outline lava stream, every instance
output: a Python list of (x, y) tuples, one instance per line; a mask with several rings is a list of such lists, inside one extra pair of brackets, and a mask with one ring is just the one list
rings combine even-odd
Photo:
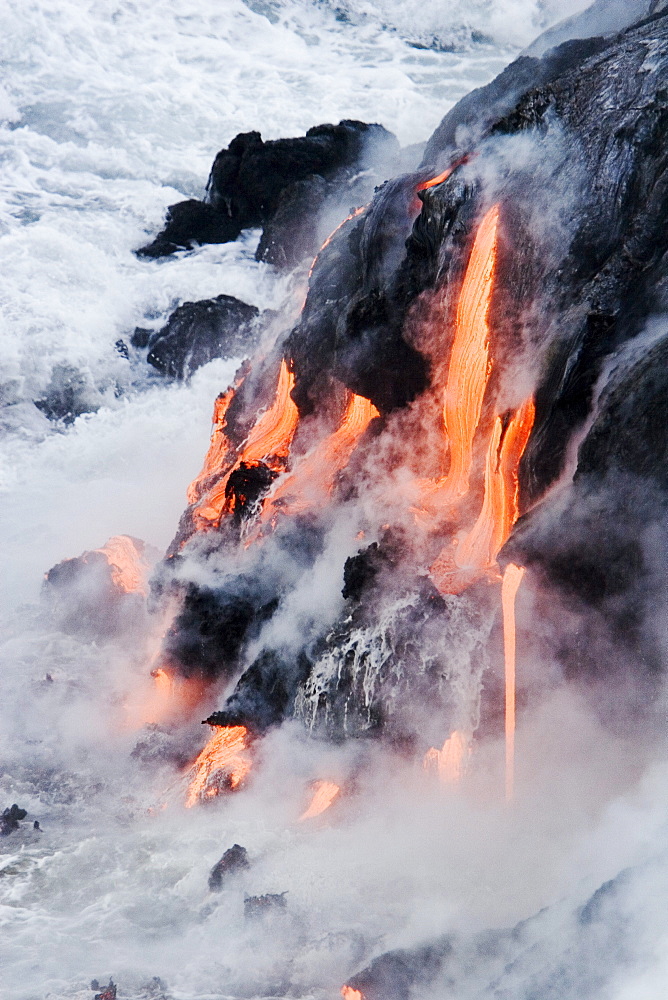
[(325, 780), (321, 780), (315, 783), (313, 797), (308, 807), (299, 818), (300, 822), (319, 816), (329, 808), (340, 793), (340, 787), (333, 782)]
[(352, 987), (345, 985), (341, 988), (341, 994), (344, 1000), (366, 1000), (365, 996), (361, 991), (353, 989)]
[(529, 438), (533, 424), (535, 411), (533, 399), (529, 399), (514, 415), (504, 435), (500, 416), (495, 419), (486, 459), (484, 500), (480, 514), (473, 528), (458, 546), (455, 553), (455, 562), (460, 568), (481, 572), (495, 567), (497, 554), (509, 536), (513, 526), (519, 515), (519, 488), (518, 473), (519, 463)]
[(212, 736), (189, 769), (190, 781), (186, 797), (185, 805), (188, 809), (200, 802), (218, 795), (227, 788), (232, 790), (238, 787), (250, 771), (252, 765), (247, 753), (248, 728), (241, 726), (216, 727)]
[(225, 432), (227, 412), (237, 390), (243, 381), (241, 376), (235, 384), (217, 397), (214, 404), (213, 424), (209, 448), (205, 457), (202, 469), (198, 475), (189, 486), (187, 492), (187, 499), (190, 504), (198, 502), (204, 491), (204, 484), (208, 478), (221, 472), (229, 454), (233, 447)]
[(488, 316), (492, 293), (497, 249), (497, 232), (501, 207), (497, 203), (486, 214), (479, 225), (467, 267), (458, 302), (454, 337), (445, 392), (444, 409), (444, 424), (450, 447), (450, 467), (442, 486), (447, 494), (460, 499), (468, 492), (474, 437), (481, 415), (483, 399), (491, 371), (489, 356), (489, 335)]
[(524, 568), (511, 563), (506, 566), (503, 577), (502, 588), (502, 598), (504, 641), (505, 683), (505, 784), (506, 800), (511, 802), (514, 792), (515, 725), (515, 696), (516, 638), (515, 605), (516, 595), (525, 572)]
[(375, 406), (365, 397), (353, 394), (350, 399), (342, 423), (336, 431), (326, 437), (308, 453), (296, 462), (294, 470), (277, 483), (264, 505), (263, 520), (274, 516), (279, 508), (286, 513), (295, 514), (309, 508), (319, 506), (328, 499), (332, 491), (337, 473), (346, 466), (355, 447), (369, 424), (379, 413)]
[(290, 395), (294, 387), (294, 377), (283, 358), (281, 364), (275, 398), (271, 407), (265, 411), (251, 430), (233, 465), (226, 474), (200, 501), (194, 512), (194, 519), (198, 529), (216, 526), (224, 512), (226, 501), (226, 485), (232, 471), (243, 463), (252, 464), (266, 459), (278, 471), (283, 460), (287, 458), (299, 418), (298, 410)]

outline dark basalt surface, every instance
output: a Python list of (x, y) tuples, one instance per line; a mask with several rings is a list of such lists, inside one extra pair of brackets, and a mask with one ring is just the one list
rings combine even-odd
[[(659, 669), (662, 648), (657, 626), (648, 626), (652, 602), (665, 600), (666, 513), (666, 354), (660, 338), (643, 335), (650, 316), (666, 311), (668, 284), (668, 15), (657, 14), (615, 37), (567, 43), (539, 60), (522, 60), (446, 116), (428, 147), (429, 169), (385, 183), (362, 214), (345, 224), (318, 256), (300, 321), (281, 346), (295, 373), (294, 399), (303, 418), (329, 413), (343, 386), (372, 400), (383, 416), (373, 434), (404, 413), (409, 420), (412, 400), (429, 398), (432, 381), (447, 359), (452, 316), (476, 223), (493, 202), (501, 206), (500, 240), (490, 318), (494, 362), (488, 397), (501, 400), (523, 371), (535, 378), (536, 423), (520, 469), (521, 507), (532, 512), (521, 519), (503, 554), (539, 574), (548, 595), (544, 617), (564, 633), (558, 654), (570, 674), (605, 676), (616, 670), (649, 677)], [(340, 570), (348, 604), (339, 620), (314, 631), (288, 654), (274, 648), (249, 668), (236, 652), (236, 668), (247, 671), (219, 720), (256, 715), (258, 730), (294, 711), (310, 725), (360, 733), (384, 728), (406, 735), (411, 709), (439, 686), (439, 711), (447, 727), (450, 650), (423, 670), (431, 633), (476, 632), (482, 647), (497, 627), (484, 586), (447, 600), (429, 593), (424, 580), (384, 565), (387, 554), (371, 549)], [(225, 596), (243, 594), (254, 608), (278, 608), (255, 577), (254, 591), (232, 573), (225, 581)], [(304, 557), (273, 577), (273, 599), (288, 592), (317, 555), (306, 547)], [(258, 407), (260, 379), (240, 393), (231, 425), (248, 428)], [(396, 654), (372, 665), (379, 682), (370, 698), (366, 661), (388, 634)], [(581, 436), (575, 481), (550, 494)], [(416, 194), (417, 185), (451, 162), (456, 167), (448, 180)], [(227, 640), (221, 634), (205, 657), (216, 671)], [(356, 496), (355, 474), (350, 470), (339, 500)], [(294, 694), (295, 664), (312, 664)], [(477, 649), (467, 651), (473, 672), (485, 670)], [(566, 635), (559, 617), (565, 607), (573, 619)], [(173, 651), (178, 661), (182, 623), (176, 626)], [(258, 143), (250, 138), (238, 150), (240, 159)], [(406, 589), (402, 594), (385, 582), (394, 575)], [(275, 554), (283, 543), (278, 535), (265, 548)], [(200, 628), (193, 613), (183, 634)]]
[(317, 212), (329, 201), (333, 205), (346, 195), (352, 202), (371, 196), (376, 169), (383, 171), (398, 157), (399, 147), (395, 137), (380, 125), (344, 119), (338, 125), (324, 124), (310, 129), (304, 137), (263, 141), (259, 132), (241, 133), (216, 155), (209, 178), (204, 202), (193, 199), (169, 206), (165, 228), (151, 243), (137, 251), (138, 256), (153, 258), (161, 257), (202, 244), (235, 241), (243, 229), (265, 227), (256, 258), (283, 268), (292, 268), (306, 257), (313, 256), (318, 246)]
[[(226, 359), (245, 356), (249, 351), (253, 342), (259, 310), (229, 295), (220, 295), (213, 299), (184, 303), (172, 313), (166, 325), (160, 330), (150, 335), (146, 343), (148, 348), (147, 361), (162, 374), (178, 380), (187, 379), (194, 371), (216, 358)], [(133, 346), (144, 346), (141, 329), (137, 338), (133, 337)]]

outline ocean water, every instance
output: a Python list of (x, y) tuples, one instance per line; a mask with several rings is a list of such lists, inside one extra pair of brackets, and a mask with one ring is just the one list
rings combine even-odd
[[(500, 747), (489, 747), (467, 792), (435, 791), (421, 772), (368, 748), (326, 748), (289, 726), (267, 739), (255, 782), (243, 793), (205, 809), (183, 809), (183, 778), (173, 766), (145, 767), (131, 755), (140, 733), (130, 707), (143, 697), (157, 636), (150, 632), (130, 642), (92, 642), (66, 635), (44, 617), (39, 604), (43, 573), (60, 560), (100, 546), (113, 534), (134, 534), (162, 551), (170, 541), (207, 445), (213, 398), (233, 378), (236, 362), (211, 362), (186, 385), (168, 384), (136, 357), (124, 359), (113, 346), (139, 326), (158, 328), (179, 303), (224, 293), (289, 314), (296, 294), (290, 279), (253, 260), (258, 233), (162, 261), (139, 261), (132, 252), (160, 228), (166, 205), (202, 194), (213, 156), (238, 132), (258, 128), (265, 139), (302, 133), (313, 124), (349, 117), (381, 122), (405, 145), (423, 142), (457, 98), (494, 77), (543, 27), (586, 6), (578, 0), (449, 0), (429, 6), (394, 1), (181, 0), (5, 2), (2, 15), (0, 106), (1, 512), (3, 556), (0, 697), (0, 810), (16, 801), (30, 813), (21, 829), (0, 840), (0, 997), (15, 1000), (93, 997), (89, 981), (115, 978), (121, 997), (220, 998), (230, 996), (336, 997), (347, 976), (389, 947), (410, 946), (448, 930), (508, 925), (563, 897), (580, 902), (605, 879), (659, 851), (667, 775), (655, 741), (604, 732), (577, 699), (561, 692), (519, 734), (519, 807), (510, 814), (501, 803)], [(34, 404), (47, 391), (55, 367), (76, 369), (92, 407), (69, 427), (49, 421)], [(662, 963), (655, 926), (641, 926), (642, 970), (617, 980), (611, 998), (654, 998)], [(327, 776), (356, 788), (325, 823), (299, 824), (309, 780)], [(217, 896), (208, 892), (207, 872), (234, 841), (246, 846), (254, 863), (244, 885)], [(288, 916), (253, 925), (243, 919), (243, 894), (288, 893)]]

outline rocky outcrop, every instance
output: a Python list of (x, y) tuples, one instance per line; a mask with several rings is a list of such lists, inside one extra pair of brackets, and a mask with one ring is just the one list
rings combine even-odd
[[(527, 511), (501, 556), (542, 575), (542, 586), (563, 596), (545, 604), (546, 628), (563, 629), (564, 600), (584, 641), (561, 637), (557, 652), (571, 675), (612, 672), (613, 659), (631, 674), (650, 676), (659, 668), (660, 637), (648, 627), (648, 600), (662, 595), (666, 497), (664, 350), (661, 337), (644, 337), (649, 317), (665, 310), (668, 290), (668, 155), (664, 140), (668, 123), (668, 15), (657, 11), (620, 35), (566, 43), (540, 59), (527, 56), (448, 114), (427, 147), (429, 167), (386, 183), (365, 210), (342, 226), (318, 255), (300, 322), (280, 346), (294, 374), (293, 397), (305, 428), (334, 425), (347, 390), (373, 401), (380, 413), (332, 493), (332, 504), (355, 504), (366, 489), (381, 497), (383, 483), (399, 484), (409, 468), (416, 477), (443, 475), (425, 465), (430, 427), (442, 426), (442, 401), (434, 395), (451, 348), (457, 299), (477, 223), (493, 203), (499, 206), (500, 234), (489, 314), (493, 367), (481, 418), (495, 410), (505, 419), (534, 388), (536, 420), (520, 469), (520, 504)], [(456, 663), (475, 687), (495, 688), (485, 664), (485, 644), (498, 636), (498, 604), (491, 607), (487, 583), (441, 597), (424, 578), (453, 524), (446, 524), (420, 542), (417, 528), (405, 536), (399, 560), (364, 544), (347, 568), (344, 611), (323, 624), (314, 609), (303, 639), (292, 639), (290, 649), (271, 645), (249, 668), (244, 659), (249, 625), (230, 659), (210, 650), (207, 669), (241, 673), (238, 689), (213, 719), (224, 725), (240, 718), (260, 731), (291, 712), (340, 734), (388, 730), (401, 739), (411, 736), (411, 708), (432, 695), (447, 734)], [(226, 560), (224, 583), (214, 585), (207, 600), (229, 602), (243, 594), (256, 627), (280, 611), (284, 595), (311, 571), (322, 548), (317, 545), (292, 559), (299, 519), (282, 525), (245, 561), (242, 575)], [(189, 635), (195, 661), (209, 645), (209, 618), (193, 614), (169, 641), (178, 662), (181, 637)], [(236, 400), (232, 428), (248, 427), (266, 401), (250, 378)], [(226, 528), (200, 544), (215, 563), (215, 552), (230, 554), (230, 535)], [(327, 535), (327, 516), (314, 512), (303, 519), (321, 540)], [(569, 464), (579, 437), (583, 437), (574, 481)], [(385, 529), (381, 521), (371, 529), (379, 539)], [(549, 492), (566, 475), (562, 491)]]
[(313, 257), (319, 245), (317, 214), (327, 201), (334, 209), (339, 202), (367, 200), (375, 184), (390, 173), (400, 151), (396, 139), (380, 125), (345, 119), (337, 125), (325, 124), (310, 128), (304, 137), (263, 141), (259, 131), (238, 134), (226, 148), (217, 154), (208, 178), (205, 201), (189, 200), (169, 207), (165, 228), (151, 243), (136, 252), (142, 257), (160, 257), (204, 243), (222, 243), (235, 240), (243, 229), (265, 227), (256, 258), (286, 269), (293, 267), (306, 257)]
[[(254, 339), (259, 312), (257, 308), (228, 295), (220, 295), (213, 299), (182, 303), (171, 315), (166, 325), (158, 331), (150, 335), (146, 343), (148, 350), (147, 361), (162, 374), (177, 380), (185, 380), (196, 370), (216, 358), (226, 359), (245, 357), (249, 352)], [(142, 330), (138, 338), (133, 338), (133, 346), (143, 346)]]

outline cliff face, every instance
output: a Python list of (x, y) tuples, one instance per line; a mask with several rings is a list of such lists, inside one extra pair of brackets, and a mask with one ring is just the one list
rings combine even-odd
[[(666, 444), (664, 331), (654, 317), (666, 310), (668, 178), (668, 17), (657, 5), (646, 19), (617, 36), (566, 42), (540, 59), (523, 56), (489, 86), (469, 96), (450, 112), (430, 139), (421, 171), (388, 182), (325, 243), (314, 263), (300, 322), (246, 375), (221, 426), (227, 435), (228, 457), (207, 479), (208, 506), (199, 495), (182, 523), (179, 539), (160, 584), (186, 597), (167, 644), (171, 658), (187, 672), (242, 674), (234, 694), (212, 722), (243, 722), (260, 729), (296, 712), (310, 724), (341, 735), (384, 729), (398, 739), (433, 740), (453, 727), (467, 688), (469, 725), (478, 725), (482, 690), (483, 720), (495, 718), (495, 679), (487, 668), (499, 616), (488, 569), (448, 588), (434, 572), (435, 559), (470, 530), (504, 446), (485, 464), (484, 453), (497, 420), (502, 443), (529, 397), (536, 407), (531, 433), (519, 467), (519, 513), (526, 512), (498, 557), (528, 567), (544, 597), (545, 628), (558, 634), (564, 607), (588, 641), (559, 637), (558, 656), (571, 675), (653, 675), (661, 664), (661, 640), (651, 622), (650, 605), (663, 592), (657, 552), (665, 552)], [(443, 443), (443, 393), (453, 392), (448, 377), (476, 231), (493, 210), (498, 221), (485, 314), (489, 329), (487, 372), (472, 449), (469, 497), (455, 515), (446, 506), (435, 513), (414, 491), (446, 480), (453, 447)], [(256, 413), (272, 406), (281, 357), (287, 360), (294, 417), (285, 454), (247, 459)], [(374, 404), (353, 435), (350, 397)], [(203, 532), (194, 529), (218, 490), (228, 507), (215, 509)], [(301, 481), (307, 472), (311, 482), (328, 483), (315, 500)], [(437, 715), (439, 734), (417, 722)]]

